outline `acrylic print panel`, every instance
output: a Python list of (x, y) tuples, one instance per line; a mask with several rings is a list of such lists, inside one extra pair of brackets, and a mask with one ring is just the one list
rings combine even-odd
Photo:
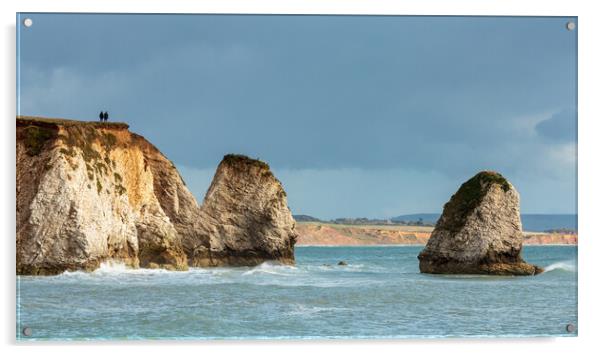
[(69, 14), (22, 13), (18, 15), (18, 116), (16, 120), (16, 208), (17, 336), (19, 340), (226, 339), (272, 339), (575, 336), (577, 332), (576, 72), (577, 18), (565, 17), (472, 17)]

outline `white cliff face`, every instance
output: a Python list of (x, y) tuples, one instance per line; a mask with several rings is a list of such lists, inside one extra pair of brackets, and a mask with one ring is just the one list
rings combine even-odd
[(128, 131), (127, 125), (118, 123), (95, 123), (59, 120), (17, 118), (17, 274), (55, 274), (68, 270), (94, 270), (105, 260), (118, 260), (134, 267), (163, 268), (182, 271), (189, 266), (243, 265), (258, 264), (266, 260), (275, 260), (287, 263), (294, 263), (293, 247), (296, 237), (294, 220), (287, 206), (284, 190), (265, 164), (245, 157), (225, 158), (219, 167), (202, 209), (187, 188), (174, 165), (144, 138)]
[(425, 248), (419, 255), (421, 272), (432, 273), (462, 273), (530, 275), (540, 273), (541, 269), (523, 261), (520, 255), (523, 241), (522, 227), (520, 218), (519, 195), (512, 185), (496, 172), (485, 171), (478, 174), (464, 184), (445, 206), (442, 214)]
[[(155, 176), (147, 161), (154, 154), (161, 154), (155, 149), (149, 149), (148, 142), (131, 136), (127, 129), (112, 126), (60, 125), (48, 128), (27, 125), (18, 128), (17, 153), (17, 264), (17, 272), (27, 274), (54, 274), (65, 270), (84, 269), (95, 269), (102, 261), (110, 259), (122, 261), (131, 266), (163, 267), (170, 269), (187, 269), (187, 263), (175, 226), (163, 210), (154, 187)], [(50, 129), (53, 135), (36, 154), (31, 151), (28, 140), (32, 129)], [(169, 163), (164, 168), (174, 169)], [(179, 178), (173, 184), (182, 183)]]
[(109, 176), (97, 175), (93, 181), (88, 178), (83, 160), (78, 161), (78, 167), (72, 168), (58, 153), (51, 158), (51, 167), (42, 178), (38, 191), (30, 205), (29, 232), (32, 236), (31, 240), (37, 248), (37, 253), (27, 252), (24, 260), (27, 264), (52, 267), (59, 263), (67, 263), (77, 267), (87, 268), (97, 264), (109, 255), (117, 255), (132, 264), (137, 264), (135, 258), (138, 248), (135, 225), (138, 215), (129, 205), (127, 194), (119, 195), (114, 189)]

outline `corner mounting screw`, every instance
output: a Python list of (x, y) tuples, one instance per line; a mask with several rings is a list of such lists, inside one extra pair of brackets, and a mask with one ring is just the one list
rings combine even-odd
[(570, 31), (573, 31), (576, 27), (576, 26), (575, 22), (571, 21), (570, 21), (566, 23), (566, 29)]
[(32, 329), (29, 327), (24, 327), (22, 330), (23, 335), (27, 337), (31, 336), (32, 334)]
[(566, 330), (569, 334), (570, 333), (574, 332), (575, 328), (576, 327), (572, 324), (567, 324), (566, 326)]

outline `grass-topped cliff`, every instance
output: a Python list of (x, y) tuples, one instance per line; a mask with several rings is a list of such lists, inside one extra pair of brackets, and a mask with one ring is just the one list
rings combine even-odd
[(101, 127), (109, 129), (129, 129), (129, 124), (122, 122), (111, 122), (89, 121), (84, 121), (67, 119), (59, 118), (53, 118), (33, 116), (17, 116), (17, 126), (24, 126), (28, 125), (43, 126), (51, 127), (62, 126), (80, 126), (84, 125), (89, 126)]
[[(98, 139), (103, 139), (103, 145), (111, 145), (115, 143), (114, 135), (109, 133), (99, 136), (97, 132), (99, 128), (106, 130), (127, 130), (130, 125), (120, 122), (92, 122), (62, 119), (56, 118), (48, 118), (28, 116), (17, 116), (16, 125), (22, 128), (17, 130), (19, 134), (18, 138), (23, 140), (27, 149), (27, 153), (31, 156), (38, 155), (42, 150), (45, 144), (57, 138), (62, 139), (69, 149), (66, 153), (72, 155), (74, 146), (82, 147), (87, 162), (95, 156), (90, 156), (93, 152), (89, 145), (94, 141)], [(71, 132), (67, 135), (63, 134), (59, 134), (59, 128)]]
[(115, 160), (111, 158), (111, 153), (118, 143), (116, 131), (127, 131), (129, 126), (125, 123), (117, 122), (91, 122), (52, 118), (17, 116), (17, 138), (24, 142), (27, 154), (32, 157), (40, 154), (44, 148), (51, 149), (50, 145), (58, 147), (58, 151), (70, 165), (73, 171), (78, 167), (79, 154), (84, 161), (89, 182), (87, 186), (91, 189), (94, 185), (99, 194), (103, 189), (102, 176), (112, 175), (117, 193), (122, 194), (127, 191), (121, 183), (123, 177), (117, 172), (112, 171), (116, 164)]
[[(21, 274), (55, 274), (65, 270), (94, 269), (105, 259), (116, 259), (132, 266), (154, 267), (159, 266), (170, 269), (186, 269), (186, 258), (176, 229), (182, 224), (190, 224), (197, 207), (194, 197), (186, 189), (172, 163), (143, 138), (130, 132), (128, 124), (116, 122), (90, 122), (50, 118), (18, 116), (16, 122), (17, 190), (17, 271)], [(170, 197), (177, 193), (179, 210), (191, 214), (185, 217), (173, 214), (169, 208), (174, 202)]]

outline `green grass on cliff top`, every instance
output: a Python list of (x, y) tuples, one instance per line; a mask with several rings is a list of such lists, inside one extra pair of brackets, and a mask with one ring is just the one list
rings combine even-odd
[(225, 163), (236, 165), (243, 164), (255, 166), (260, 168), (269, 170), (270, 169), (269, 165), (265, 162), (258, 159), (254, 159), (249, 157), (245, 155), (237, 154), (228, 154), (224, 156), (223, 161)]
[(56, 126), (60, 125), (65, 126), (69, 126), (86, 125), (93, 126), (101, 128), (108, 128), (129, 129), (129, 124), (122, 122), (111, 122), (89, 121), (70, 120), (70, 119), (53, 118), (30, 116), (17, 116), (17, 125), (45, 125)]

